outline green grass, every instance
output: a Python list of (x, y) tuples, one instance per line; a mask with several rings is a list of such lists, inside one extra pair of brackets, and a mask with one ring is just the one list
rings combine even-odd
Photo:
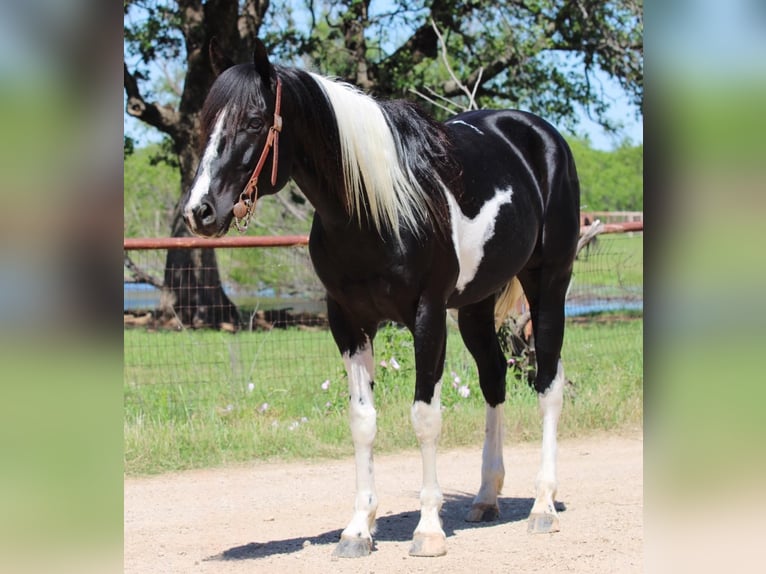
[(575, 262), (572, 285), (570, 289), (570, 296), (584, 293), (589, 296), (610, 297), (617, 297), (634, 294), (643, 284), (643, 234), (620, 234), (598, 235), (598, 240), (586, 257), (584, 252)]
[[(329, 332), (292, 329), (232, 334), (207, 331), (165, 332), (125, 331), (124, 403), (125, 473), (146, 474), (257, 459), (298, 459), (346, 456), (353, 452), (346, 410), (347, 384), (342, 364)], [(642, 320), (635, 320), (568, 325), (563, 357), (566, 373), (573, 384), (567, 387), (565, 407), (560, 424), (560, 437), (641, 424), (643, 391)], [(410, 333), (392, 326), (381, 329), (375, 342), (376, 362), (386, 361), (387, 367), (377, 366), (375, 392), (378, 421), (376, 452), (388, 452), (417, 447), (408, 414), (414, 390), (414, 360)], [(444, 410), (441, 446), (482, 445), (484, 408), (474, 364), (454, 329), (450, 330), (442, 396)], [(541, 433), (536, 394), (525, 384), (509, 376), (506, 405), (506, 433), (508, 440), (537, 440)], [(461, 386), (468, 387), (468, 398), (458, 393)], [(392, 356), (400, 368), (392, 368)]]

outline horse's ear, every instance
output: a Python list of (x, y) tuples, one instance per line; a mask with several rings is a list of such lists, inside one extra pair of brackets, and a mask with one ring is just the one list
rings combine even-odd
[(209, 48), (209, 58), (212, 69), (216, 77), (222, 73), (222, 72), (235, 64), (223, 51), (216, 37), (210, 39)]
[(262, 80), (266, 86), (271, 86), (271, 82), (274, 77), (274, 73), (273, 68), (269, 61), (266, 47), (260, 39), (256, 38), (255, 42), (253, 58), (255, 67)]

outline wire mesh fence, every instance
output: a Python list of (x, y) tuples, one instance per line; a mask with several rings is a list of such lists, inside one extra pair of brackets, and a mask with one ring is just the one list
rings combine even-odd
[[(184, 396), (184, 404), (194, 404), (194, 397), (207, 383), (230, 385), (232, 396), (258, 386), (259, 381), (268, 380), (271, 386), (304, 379), (309, 387), (343, 377), (343, 367), (327, 326), (322, 286), (314, 274), (305, 245), (274, 249), (246, 248), (216, 248), (215, 255), (222, 291), (237, 311), (236, 324), (224, 321), (208, 327), (194, 328), (180, 320), (183, 311), (178, 301), (204, 307), (206, 302), (194, 297), (180, 297), (162, 288), (166, 278), (167, 250), (135, 249), (126, 252), (124, 306), (124, 378), (127, 402), (146, 400), (134, 390), (144, 385), (156, 385), (160, 396), (164, 387)], [(576, 350), (589, 348), (614, 355), (616, 361), (625, 352), (642, 353), (640, 326), (643, 314), (643, 232), (601, 234), (579, 253), (566, 305), (567, 327), (563, 359)], [(449, 318), (448, 362), (460, 363), (462, 368), (471, 368), (472, 360), (461, 344), (453, 316)], [(186, 284), (191, 284), (199, 269), (189, 269)]]

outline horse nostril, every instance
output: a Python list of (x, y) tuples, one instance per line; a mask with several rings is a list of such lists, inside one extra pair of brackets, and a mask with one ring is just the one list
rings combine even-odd
[(215, 207), (208, 201), (202, 201), (198, 207), (194, 211), (195, 219), (203, 226), (209, 226), (215, 223)]

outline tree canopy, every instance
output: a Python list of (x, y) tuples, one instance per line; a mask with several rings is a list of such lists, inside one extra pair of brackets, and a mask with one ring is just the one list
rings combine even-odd
[(569, 143), (574, 156), (580, 181), (581, 195), (581, 211), (643, 211), (643, 145), (629, 145), (626, 141), (616, 149), (608, 152), (590, 148), (587, 141), (570, 139)]
[[(306, 67), (341, 78), (381, 98), (410, 98), (430, 107), (416, 92), (441, 102), (443, 97), (464, 107), (468, 100), (467, 90), (474, 91), (479, 107), (513, 107), (534, 111), (560, 127), (573, 128), (581, 108), (610, 131), (618, 127), (607, 117), (608, 104), (596, 72), (616, 80), (641, 114), (643, 106), (643, 17), (641, 0), (309, 0), (124, 0), (125, 26), (125, 87), (128, 113), (169, 136), (179, 159), (184, 185), (196, 160), (197, 115), (213, 78), (206, 48), (213, 36), (235, 61), (249, 61), (256, 36), (264, 41), (277, 62)], [(166, 72), (152, 85), (147, 83), (153, 69)], [(433, 114), (444, 117), (445, 111), (430, 105)]]

